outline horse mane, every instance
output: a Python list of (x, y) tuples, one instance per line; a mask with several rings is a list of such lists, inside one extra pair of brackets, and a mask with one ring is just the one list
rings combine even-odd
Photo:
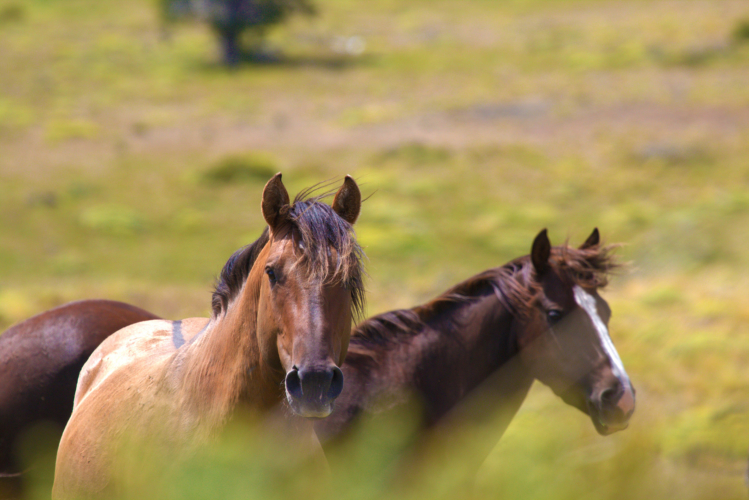
[(269, 229), (267, 226), (256, 241), (234, 252), (225, 264), (216, 283), (212, 297), (212, 308), (214, 317), (217, 317), (226, 311), (229, 303), (241, 290), (257, 258), (261, 251), (269, 241)]
[[(308, 279), (320, 278), (330, 275), (327, 283), (341, 283), (350, 290), (354, 320), (362, 318), (365, 302), (365, 293), (363, 283), (364, 272), (362, 262), (364, 254), (355, 237), (353, 226), (344, 220), (329, 206), (320, 201), (334, 193), (326, 192), (315, 196), (311, 195), (328, 184), (311, 186), (299, 193), (288, 208), (289, 222), (300, 234), (302, 240), (300, 262), (307, 262), (312, 272)], [(269, 229), (267, 226), (256, 241), (236, 251), (225, 264), (217, 281), (212, 297), (212, 307), (214, 318), (226, 312), (228, 305), (241, 291), (261, 251), (269, 241)], [(335, 266), (331, 269), (329, 246), (334, 247), (336, 254)]]
[[(393, 347), (402, 338), (414, 336), (424, 329), (428, 320), (441, 316), (445, 323), (445, 334), (456, 336), (456, 323), (449, 315), (459, 306), (475, 302), (487, 293), (493, 293), (503, 307), (513, 315), (522, 318), (528, 317), (535, 301), (541, 291), (530, 257), (525, 255), (500, 267), (484, 271), (456, 285), (428, 303), (409, 309), (390, 311), (365, 320), (355, 328), (350, 341), (350, 353), (363, 354), (374, 349)], [(573, 283), (584, 287), (601, 288), (607, 285), (610, 274), (619, 266), (613, 254), (617, 245), (597, 246), (586, 249), (577, 249), (566, 245), (552, 248), (549, 264), (562, 275), (566, 275)]]

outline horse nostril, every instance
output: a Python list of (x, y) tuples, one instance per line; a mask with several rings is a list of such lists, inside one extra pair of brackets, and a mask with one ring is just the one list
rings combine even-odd
[(288, 372), (285, 380), (286, 388), (289, 394), (294, 398), (301, 398), (303, 393), (302, 388), (301, 379), (298, 370), (295, 368)]
[(333, 367), (332, 372), (332, 377), (329, 388), (328, 392), (328, 396), (330, 399), (334, 399), (338, 397), (342, 391), (343, 387), (343, 381), (344, 379), (342, 371), (337, 367)]
[(290, 395), (295, 398), (300, 398), (311, 404), (329, 403), (341, 393), (343, 386), (343, 375), (340, 369), (336, 365), (317, 368), (301, 368), (299, 371), (293, 370), (287, 375), (286, 384)]
[(615, 404), (619, 398), (620, 394), (619, 387), (612, 387), (614, 388), (609, 388), (603, 391), (600, 396), (601, 403), (606, 406)]

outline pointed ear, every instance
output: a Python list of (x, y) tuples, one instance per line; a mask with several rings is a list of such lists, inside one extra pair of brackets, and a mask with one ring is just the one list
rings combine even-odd
[(551, 252), (551, 245), (547, 233), (547, 229), (543, 229), (536, 237), (534, 240), (531, 251), (531, 259), (537, 275), (540, 275), (544, 273), (548, 267), (548, 263)]
[(360, 212), (361, 202), (361, 194), (357, 184), (351, 176), (347, 175), (344, 180), (343, 184), (336, 194), (332, 204), (333, 210), (342, 218), (352, 225), (356, 222)]
[(587, 249), (599, 245), (600, 241), (600, 237), (599, 233), (598, 228), (594, 228), (594, 229), (590, 236), (586, 240), (579, 248), (581, 250)]
[(264, 188), (263, 193), (261, 207), (263, 216), (272, 231), (278, 228), (278, 227), (287, 220), (290, 201), (288, 193), (281, 180), (282, 175), (279, 171), (274, 177), (269, 180)]

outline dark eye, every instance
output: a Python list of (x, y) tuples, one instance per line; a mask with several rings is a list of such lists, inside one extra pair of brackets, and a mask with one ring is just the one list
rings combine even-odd
[(277, 281), (276, 275), (273, 269), (269, 267), (266, 267), (265, 271), (269, 278), (271, 285), (275, 285)]
[(547, 312), (547, 316), (548, 322), (552, 325), (556, 324), (557, 323), (561, 320), (563, 315), (561, 311), (557, 310), (551, 310)]

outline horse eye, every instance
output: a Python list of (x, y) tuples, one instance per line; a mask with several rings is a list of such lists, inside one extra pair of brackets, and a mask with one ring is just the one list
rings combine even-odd
[(269, 267), (266, 267), (265, 271), (269, 278), (271, 285), (274, 285), (277, 281), (277, 279), (275, 273), (273, 269)]
[(547, 316), (549, 323), (553, 325), (560, 321), (561, 320), (563, 315), (561, 311), (557, 310), (551, 310), (547, 312)]

